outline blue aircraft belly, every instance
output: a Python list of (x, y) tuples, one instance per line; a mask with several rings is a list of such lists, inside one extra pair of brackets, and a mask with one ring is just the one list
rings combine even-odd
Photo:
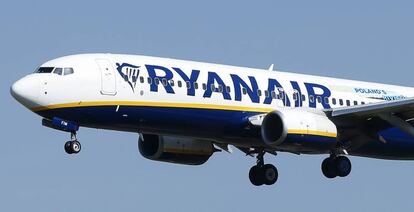
[(397, 128), (389, 128), (378, 133), (384, 138), (386, 142), (384, 143), (380, 141), (370, 141), (365, 145), (350, 154), (361, 156), (378, 158), (385, 159), (403, 159), (410, 160), (414, 159), (414, 138), (411, 136), (403, 132)]
[(244, 129), (248, 126), (248, 117), (258, 114), (254, 112), (248, 112), (225, 110), (199, 109), (189, 108), (180, 108), (133, 106), (120, 106), (117, 111), (117, 106), (94, 106), (92, 107), (79, 107), (61, 108), (38, 112), (39, 115), (50, 119), (54, 117), (59, 117), (64, 119), (76, 121), (82, 126), (136, 132), (148, 132), (164, 134), (183, 134), (189, 136), (213, 137), (230, 139), (251, 138), (257, 138), (260, 131)]
[[(227, 110), (201, 109), (189, 108), (150, 107), (140, 106), (120, 106), (117, 111), (117, 106), (101, 106), (73, 107), (54, 109), (36, 112), (40, 115), (49, 119), (56, 117), (78, 122), (81, 126), (135, 132), (143, 132), (147, 133), (181, 135), (208, 138), (224, 141), (255, 146), (262, 146), (260, 128), (255, 128), (249, 127), (248, 118), (259, 113)], [(360, 156), (391, 159), (414, 159), (414, 139), (408, 135), (395, 128), (391, 128), (380, 132), (380, 135), (388, 142), (371, 141), (351, 154)], [(302, 152), (323, 151), (333, 147), (334, 138), (312, 135), (288, 135), (287, 140), (283, 143), (281, 147), (291, 151), (302, 150), (306, 150)]]

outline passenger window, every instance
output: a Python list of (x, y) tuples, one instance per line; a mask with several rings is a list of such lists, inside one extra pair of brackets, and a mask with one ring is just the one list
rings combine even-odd
[(152, 84), (152, 78), (148, 77), (147, 80), (148, 84)]
[(356, 101), (354, 101), (354, 105), (358, 105), (358, 102)]
[(278, 92), (280, 93), (276, 95), (276, 98), (279, 99), (283, 99), (283, 92)]
[(265, 97), (269, 97), (269, 91), (267, 90), (264, 91)]
[(276, 99), (276, 95), (275, 91), (272, 91), (271, 94), (272, 98), (275, 99)]
[(306, 97), (303, 93), (301, 96), (302, 100), (301, 98), (302, 101), (306, 101)]
[(214, 84), (211, 84), (210, 89), (211, 87), (211, 91), (215, 92), (216, 89)]
[(346, 105), (349, 106), (350, 106), (350, 100), (346, 100)]
[(178, 81), (177, 82), (178, 87), (182, 87), (182, 83), (180, 80)]
[(218, 92), (222, 93), (223, 91), (223, 87), (224, 86), (220, 85), (218, 87)]
[(361, 105), (364, 105), (365, 103), (366, 102), (361, 102)]
[(314, 96), (312, 95), (309, 96), (309, 100), (312, 104), (314, 101)]
[(63, 71), (63, 69), (61, 68), (55, 68), (53, 72), (53, 73), (58, 75), (62, 75)]
[(170, 80), (169, 83), (171, 86), (174, 86), (174, 80)]
[(198, 89), (198, 83), (196, 82), (194, 82), (194, 89)]
[(165, 86), (167, 86), (167, 79), (163, 78), (162, 80), (162, 84)]
[(206, 83), (203, 83), (202, 85), (202, 89), (205, 90), (207, 90), (207, 86)]
[(332, 104), (335, 105), (336, 105), (336, 98), (332, 98)]
[(247, 92), (246, 88), (243, 87), (242, 89), (242, 93), (245, 94), (247, 94)]
[(230, 86), (226, 86), (226, 89), (227, 93), (230, 93), (231, 89), (230, 90)]
[(341, 99), (339, 99), (339, 103), (342, 107), (343, 103), (343, 100)]
[(188, 81), (186, 81), (186, 85), (187, 89), (190, 89), (191, 87), (191, 83)]
[(325, 104), (329, 104), (329, 98), (328, 97), (324, 97), (324, 100)]
[(144, 77), (141, 76), (140, 78), (140, 82), (143, 83), (144, 83)]
[(262, 93), (262, 92), (259, 88), (257, 91), (258, 96), (261, 97)]
[(64, 72), (63, 75), (69, 75), (74, 73), (74, 72), (73, 68), (64, 68)]
[(279, 88), (278, 89), (279, 92), (278, 99), (284, 99), (285, 94), (283, 89)]
[(322, 103), (322, 99), (321, 96), (317, 96), (317, 101), (318, 103)]
[(154, 81), (155, 85), (159, 85), (160, 81), (159, 78), (155, 77), (157, 78), (154, 78)]
[(285, 92), (281, 91), (280, 91), (279, 95), (279, 99), (284, 99), (285, 97)]
[(293, 95), (293, 99), (295, 102), (298, 98), (297, 97), (297, 93), (294, 93)]

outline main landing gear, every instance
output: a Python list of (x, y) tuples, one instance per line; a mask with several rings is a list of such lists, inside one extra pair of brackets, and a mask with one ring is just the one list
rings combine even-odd
[(350, 174), (352, 166), (350, 160), (345, 156), (341, 156), (331, 155), (331, 156), (327, 158), (323, 161), (321, 167), (323, 175), (328, 178), (343, 177), (347, 176)]
[(257, 165), (254, 166), (250, 169), (249, 174), (249, 178), (252, 184), (256, 186), (267, 185), (272, 185), (277, 181), (278, 177), (278, 172), (276, 167), (271, 164), (264, 164), (264, 157), (265, 152), (263, 151), (258, 154), (257, 159)]
[(64, 146), (64, 149), (67, 154), (78, 154), (81, 150), (81, 145), (79, 141), (77, 140), (76, 136), (76, 132), (71, 132), (71, 140), (66, 142)]

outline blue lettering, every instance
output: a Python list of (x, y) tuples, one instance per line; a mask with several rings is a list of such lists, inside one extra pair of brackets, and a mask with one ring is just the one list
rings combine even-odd
[(295, 96), (296, 94), (296, 100), (292, 100), (295, 101), (295, 107), (302, 107), (302, 101), (303, 101), (302, 97), (302, 93), (298, 83), (295, 81), (291, 81), (292, 88), (298, 93), (294, 94)]
[[(204, 93), (203, 97), (208, 98), (210, 98), (213, 92), (217, 92), (222, 93), (224, 99), (229, 100), (231, 100), (230, 94), (228, 93), (226, 89), (226, 85), (216, 72), (208, 72), (207, 88)], [(216, 81), (218, 85), (217, 87), (216, 85)], [(219, 89), (221, 86), (221, 92)]]
[[(265, 98), (264, 103), (265, 104), (271, 104), (273, 100), (272, 94), (273, 92), (278, 93), (278, 95), (282, 97), (284, 101), (283, 102), (284, 105), (286, 106), (290, 106), (290, 102), (289, 98), (279, 89), (283, 89), (283, 88), (279, 82), (275, 79), (269, 79), (268, 82), (268, 90), (270, 94), (269, 96)], [(277, 92), (275, 90), (276, 88)]]
[(173, 68), (181, 77), (184, 81), (186, 81), (190, 82), (191, 85), (189, 89), (187, 89), (187, 95), (191, 96), (195, 96), (195, 89), (194, 84), (197, 80), (199, 76), (200, 72), (199, 70), (192, 70), (190, 77), (189, 77), (179, 68), (174, 68), (173, 66)]
[(247, 83), (241, 79), (238, 75), (232, 74), (231, 73), (231, 77), (233, 81), (235, 94), (235, 100), (237, 101), (241, 101), (242, 99), (242, 91), (241, 87), (243, 87), (246, 91), (250, 98), (252, 102), (257, 103), (259, 103), (259, 97), (257, 93), (258, 87), (257, 83), (254, 77), (250, 76), (249, 75), (249, 79), (251, 84), (251, 89)]
[[(161, 81), (164, 79), (168, 81), (172, 79), (173, 77), (173, 73), (167, 68), (161, 66), (151, 65), (146, 65), (146, 68), (148, 72), (149, 77), (153, 79), (154, 81), (154, 78), (159, 78), (160, 82)], [(150, 91), (154, 92), (158, 92), (158, 87), (159, 83), (157, 84), (154, 82), (152, 82), (150, 87)], [(167, 93), (175, 94), (173, 89), (169, 83), (162, 87), (164, 87)], [(157, 75), (155, 70), (160, 70), (164, 72), (166, 74), (162, 76)]]
[[(316, 108), (316, 104), (318, 97), (321, 99), (321, 103), (324, 108), (326, 109), (331, 108), (329, 104), (330, 103), (325, 102), (325, 97), (330, 97), (331, 95), (331, 91), (326, 87), (322, 85), (310, 83), (305, 83), (305, 86), (307, 90), (309, 96), (314, 96), (315, 100), (316, 101), (309, 101), (309, 107), (314, 108)], [(323, 90), (321, 94), (317, 94), (315, 91), (315, 87), (316, 88)]]

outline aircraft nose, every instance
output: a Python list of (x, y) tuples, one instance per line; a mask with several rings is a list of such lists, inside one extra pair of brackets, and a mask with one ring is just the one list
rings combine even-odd
[(40, 87), (39, 81), (33, 77), (27, 76), (17, 81), (11, 86), (10, 91), (11, 95), (19, 102), (25, 106), (29, 108), (35, 105), (35, 103), (39, 95)]

